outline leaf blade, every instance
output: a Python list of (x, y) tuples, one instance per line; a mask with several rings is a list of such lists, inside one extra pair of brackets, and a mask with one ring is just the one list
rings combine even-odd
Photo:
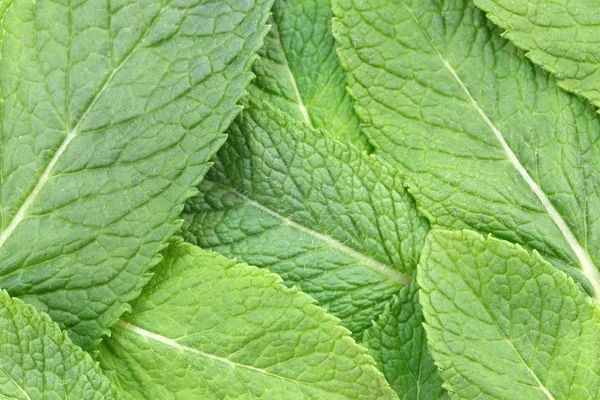
[(440, 227), (479, 230), (539, 251), (557, 267), (566, 271), (591, 293), (597, 295), (600, 288), (597, 248), (589, 244), (597, 242), (599, 229), (596, 212), (598, 181), (588, 173), (600, 167), (596, 159), (598, 122), (592, 107), (559, 89), (553, 79), (529, 64), (521, 52), (499, 37), (497, 29), (485, 21), (483, 14), (469, 3), (458, 0), (439, 4), (408, 1), (397, 3), (385, 0), (372, 3), (339, 0), (333, 4), (338, 18), (333, 24), (342, 45), (342, 59), (351, 79), (351, 91), (357, 99), (357, 110), (366, 130), (378, 147), (377, 151), (391, 157), (407, 177), (412, 193), (433, 224)]
[(378, 367), (401, 399), (448, 399), (448, 394), (442, 387), (442, 381), (428, 349), (426, 336), (423, 326), (424, 319), (418, 299), (418, 285), (414, 280), (411, 285), (403, 288), (395, 299), (391, 302), (383, 313), (373, 323), (373, 327), (365, 331), (362, 342), (369, 350), (370, 355), (377, 361)]
[(520, 48), (527, 51), (526, 55), (535, 63), (556, 76), (560, 87), (587, 99), (595, 105), (600, 107), (600, 61), (597, 56), (600, 46), (594, 39), (600, 32), (594, 12), (594, 6), (586, 2), (575, 2), (531, 3), (515, 1), (511, 2), (502, 1), (476, 0), (475, 5), (485, 11), (490, 20), (504, 29), (503, 36)]
[(340, 64), (335, 51), (335, 41), (331, 32), (331, 21), (332, 13), (329, 0), (292, 1), (286, 0), (276, 0), (273, 7), (272, 29), (265, 41), (265, 45), (260, 52), (261, 57), (252, 68), (257, 76), (250, 89), (253, 96), (270, 103), (303, 121), (312, 128), (324, 129), (339, 139), (352, 143), (362, 149), (368, 149), (369, 145), (360, 130), (358, 118), (354, 112), (352, 100), (345, 89), (346, 83), (345, 74)]
[(263, 102), (253, 100), (230, 130), (229, 141), (215, 159), (215, 166), (200, 186), (200, 194), (189, 201), (183, 214), (185, 221), (181, 233), (187, 241), (280, 274), (288, 285), (294, 285), (315, 298), (357, 336), (370, 325), (373, 318), (402, 286), (410, 282), (428, 226), (426, 220), (417, 213), (414, 203), (404, 188), (400, 176), (382, 161), (333, 140), (325, 133), (313, 130)]
[[(228, 397), (281, 398), (285, 396), (292, 398), (331, 396), (338, 398), (394, 398), (393, 393), (364, 350), (351, 340), (344, 329), (337, 326), (337, 321), (312, 304), (312, 299), (302, 293), (283, 287), (277, 275), (227, 259), (182, 242), (172, 244), (149, 287), (133, 306), (133, 311), (113, 331), (113, 335), (103, 343), (100, 353), (101, 364), (111, 377), (136, 397), (151, 394), (153, 398)], [(187, 370), (183, 376), (164, 376), (163, 369), (166, 364), (170, 370)], [(166, 318), (171, 324), (156, 324)], [(132, 373), (138, 380), (128, 378)], [(245, 333), (240, 337), (237, 330)]]
[(425, 317), (430, 349), (450, 392), (465, 398), (504, 398), (508, 396), (535, 398), (594, 398), (600, 389), (599, 365), (597, 358), (588, 354), (598, 346), (600, 338), (600, 313), (591, 299), (579, 291), (573, 282), (562, 272), (557, 270), (535, 253), (531, 255), (517, 245), (489, 237), (485, 238), (475, 232), (434, 230), (428, 239), (418, 277), (422, 290), (420, 299)]
[(0, 359), (0, 397), (31, 400), (50, 397), (63, 398), (109, 399), (120, 398), (91, 356), (72, 343), (66, 334), (46, 315), (41, 315), (32, 307), (16, 299), (11, 298), (5, 291), (0, 291)]
[[(143, 3), (128, 1), (113, 9), (109, 1), (71, 5), (49, 2), (42, 3), (13, 1), (3, 21), (4, 37), (0, 62), (3, 100), (0, 205), (0, 286), (46, 312), (69, 331), (74, 340), (86, 348), (92, 348), (149, 279), (148, 269), (160, 259), (158, 253), (180, 224), (176, 220), (185, 200), (195, 193), (193, 188), (209, 167), (208, 161), (225, 139), (223, 132), (238, 110), (235, 105), (250, 78), (250, 62), (261, 43), (269, 2), (202, 4), (190, 0), (174, 4), (155, 1)], [(229, 48), (220, 46), (229, 39)]]

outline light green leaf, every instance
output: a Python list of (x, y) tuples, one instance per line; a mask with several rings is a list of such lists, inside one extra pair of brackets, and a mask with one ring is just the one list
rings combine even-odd
[(266, 271), (233, 261), (182, 242), (175, 243), (166, 251), (164, 261), (156, 268), (156, 274), (133, 305), (133, 310), (112, 331), (111, 337), (105, 339), (100, 349), (101, 365), (109, 376), (135, 398), (148, 399), (220, 399), (225, 398), (248, 399), (393, 399), (395, 395), (376, 368), (371, 357), (349, 337), (346, 330), (338, 326), (338, 321), (314, 305), (311, 297), (283, 286), (279, 277)]
[(184, 212), (183, 236), (190, 242), (280, 274), (288, 285), (294, 285), (314, 298), (336, 316), (358, 337), (399, 289), (411, 281), (411, 272), (415, 269), (428, 227), (426, 220), (418, 215), (413, 201), (404, 189), (399, 175), (384, 162), (334, 140), (322, 132), (316, 131), (264, 103), (253, 102), (240, 116), (230, 130), (230, 137), (215, 159), (215, 165), (200, 186), (200, 194), (189, 201)]
[(353, 109), (352, 101), (346, 90), (346, 78), (335, 51), (335, 41), (331, 32), (331, 21), (332, 13), (329, 0), (276, 0), (273, 9), (272, 28), (260, 53), (261, 58), (254, 64), (253, 70), (257, 76), (250, 88), (251, 94), (278, 107), (312, 127), (325, 129), (335, 136), (363, 148), (369, 148), (366, 138), (360, 131), (357, 117)]
[(516, 0), (475, 0), (475, 4), (486, 12), (490, 20), (505, 29), (502, 35), (519, 47), (528, 51), (526, 55), (534, 62), (556, 76), (560, 87), (584, 97), (593, 102), (596, 106), (600, 106), (600, 23), (599, 4), (593, 1), (579, 0), (538, 1)]
[(120, 398), (91, 356), (72, 343), (66, 334), (45, 314), (40, 315), (34, 308), (17, 299), (12, 299), (3, 289), (0, 293), (0, 398), (25, 400), (48, 399), (107, 399)]
[(160, 260), (156, 253), (165, 246), (165, 240), (180, 226), (176, 221), (184, 202), (207, 169), (208, 161), (225, 139), (223, 133), (238, 110), (235, 105), (250, 78), (249, 66), (266, 33), (264, 24), (271, 2), (267, 0), (200, 2), (195, 0), (163, 1), (105, 0), (79, 2), (4, 0), (3, 36), (0, 69), (3, 108), (0, 138), (0, 287), (49, 313), (54, 320), (67, 329), (75, 342), (90, 349), (110, 324), (114, 323), (150, 277), (147, 271)]
[(428, 237), (417, 275), (421, 291), (420, 298), (426, 322), (425, 326), (432, 354), (449, 391), (464, 399), (597, 399), (600, 395), (600, 359), (597, 352), (600, 347), (600, 311), (590, 298), (583, 294), (563, 272), (554, 268), (535, 252), (531, 255), (521, 247), (493, 238), (485, 238), (472, 231), (455, 232), (434, 230)]
[(379, 368), (400, 398), (405, 400), (416, 399), (432, 400), (437, 399), (447, 399), (448, 395), (442, 387), (442, 380), (438, 373), (428, 349), (423, 323), (423, 316), (418, 298), (418, 284), (414, 281), (410, 286), (403, 288), (393, 302), (389, 303), (385, 310), (373, 324), (373, 327), (365, 331), (363, 341), (376, 361)]
[(500, 37), (498, 29), (487, 21), (483, 13), (465, 0), (437, 2), (410, 0), (335, 0), (333, 9), (339, 19), (333, 24), (341, 44), (342, 61), (350, 72), (351, 90), (357, 101), (357, 109), (366, 130), (378, 147), (377, 151), (388, 155), (408, 178), (409, 188), (433, 225), (456, 229), (468, 228), (496, 236), (538, 251), (556, 266), (566, 271), (595, 296), (600, 298), (600, 245), (600, 168), (600, 124), (592, 105), (559, 89), (554, 79), (530, 63), (520, 51)]

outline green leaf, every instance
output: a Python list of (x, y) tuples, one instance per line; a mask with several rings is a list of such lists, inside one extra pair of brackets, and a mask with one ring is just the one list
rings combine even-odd
[(206, 399), (239, 398), (272, 399), (328, 398), (337, 399), (391, 399), (395, 397), (382, 375), (377, 370), (371, 357), (349, 337), (346, 330), (338, 326), (338, 321), (313, 304), (313, 299), (293, 289), (289, 289), (280, 284), (281, 279), (274, 274), (234, 261), (185, 243), (175, 243), (166, 251), (164, 261), (156, 268), (156, 274), (133, 305), (133, 310), (112, 331), (111, 337), (105, 339), (100, 349), (101, 365), (109, 376), (135, 398), (170, 399)]
[(554, 78), (532, 65), (519, 50), (500, 37), (498, 29), (487, 21), (483, 13), (465, 0), (437, 2), (410, 0), (335, 0), (333, 9), (339, 19), (333, 24), (342, 46), (341, 54), (344, 64), (350, 72), (350, 88), (357, 101), (357, 110), (366, 131), (378, 147), (378, 152), (390, 156), (407, 177), (409, 188), (433, 225), (456, 229), (467, 228), (485, 233), (490, 232), (503, 239), (538, 251), (556, 266), (566, 271), (596, 297), (600, 297), (600, 245), (600, 208), (600, 123), (592, 105), (559, 89)]
[(328, 137), (325, 133), (314, 130), (264, 103), (254, 101), (240, 116), (230, 130), (230, 137), (215, 159), (215, 165), (200, 186), (200, 194), (189, 201), (183, 215), (185, 222), (182, 229), (185, 239), (200, 246), (280, 274), (287, 285), (294, 285), (314, 298), (342, 321), (355, 337), (371, 325), (371, 321), (400, 288), (410, 282), (428, 229), (427, 221), (418, 215), (413, 201), (403, 187), (401, 177), (385, 163)]
[(276, 0), (273, 8), (272, 29), (265, 41), (265, 45), (259, 53), (261, 57), (254, 65), (253, 69), (257, 78), (250, 87), (251, 94), (257, 98), (261, 98), (283, 110), (312, 127), (324, 129), (342, 140), (351, 142), (362, 148), (369, 148), (366, 139), (359, 129), (358, 119), (353, 109), (352, 101), (346, 90), (346, 78), (335, 51), (335, 41), (331, 32), (331, 21), (332, 13), (329, 0)]
[(194, 187), (208, 168), (208, 161), (225, 139), (223, 133), (238, 110), (235, 105), (250, 78), (249, 66), (266, 33), (264, 24), (271, 3), (267, 0), (206, 2), (193, 0), (165, 1), (92, 1), (76, 2), (4, 0), (3, 36), (0, 69), (3, 109), (0, 136), (0, 287), (45, 311), (68, 332), (76, 343), (91, 349), (109, 325), (113, 325), (150, 277), (147, 271), (160, 260), (157, 254), (165, 245), (165, 241), (179, 226), (177, 219), (184, 201), (195, 193)]
[(534, 62), (556, 76), (560, 87), (584, 97), (600, 107), (600, 35), (600, 14), (598, 14), (598, 3), (584, 0), (561, 0), (552, 2), (519, 0), (475, 0), (475, 5), (485, 11), (490, 20), (505, 29), (502, 35), (520, 48), (527, 50), (527, 56)]
[(433, 230), (428, 238), (418, 271), (418, 281), (421, 288), (420, 298), (426, 322), (425, 326), (432, 354), (449, 391), (464, 399), (594, 399), (600, 397), (600, 359), (597, 352), (600, 347), (600, 311), (590, 298), (583, 294), (563, 272), (554, 268), (535, 252), (531, 255), (521, 247), (493, 238), (485, 238), (472, 231), (453, 232)]
[(370, 329), (366, 330), (363, 339), (363, 343), (367, 347), (391, 386), (396, 392), (400, 399), (424, 399), (428, 400), (449, 398), (446, 392), (442, 387), (442, 379), (438, 373), (428, 349), (423, 323), (423, 316), (418, 298), (418, 285), (414, 282), (409, 286), (401, 289), (398, 296), (387, 307)]
[(17, 299), (11, 298), (3, 289), (0, 293), (0, 397), (4, 399), (21, 399), (25, 400), (46, 399), (111, 399), (119, 396), (91, 356), (72, 343), (68, 336), (45, 314), (40, 314), (32, 307)]

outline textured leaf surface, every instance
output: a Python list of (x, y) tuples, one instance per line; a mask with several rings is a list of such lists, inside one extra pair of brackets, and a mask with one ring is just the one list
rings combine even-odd
[(80, 348), (72, 343), (66, 334), (46, 315), (41, 315), (32, 307), (17, 299), (13, 299), (4, 291), (0, 291), (0, 397), (4, 399), (34, 400), (39, 399), (113, 399), (117, 393), (113, 391), (110, 382), (102, 373), (96, 362)]
[(482, 232), (491, 232), (499, 237), (538, 251), (560, 268), (564, 269), (597, 296), (600, 296), (600, 275), (597, 268), (600, 257), (600, 180), (600, 124), (593, 107), (586, 102), (558, 88), (554, 79), (530, 63), (520, 51), (500, 37), (498, 29), (486, 20), (482, 12), (463, 0), (441, 2), (376, 0), (336, 0), (334, 10), (339, 18), (334, 26), (342, 46), (342, 60), (350, 72), (352, 93), (356, 97), (358, 114), (364, 120), (364, 128), (382, 152), (393, 158), (407, 176), (410, 189), (434, 225), (450, 228), (468, 228)]
[(374, 365), (373, 359), (349, 337), (346, 330), (338, 326), (338, 320), (314, 305), (312, 299), (304, 294), (280, 285), (280, 277), (266, 271), (230, 260), (186, 243), (176, 243), (167, 250), (164, 261), (157, 267), (156, 274), (133, 305), (133, 310), (112, 331), (112, 335), (103, 342), (100, 354), (101, 364), (109, 376), (136, 398), (169, 399), (322, 399), (387, 399), (396, 397)]
[(530, 255), (521, 247), (493, 238), (486, 239), (474, 232), (432, 231), (426, 243), (418, 273), (418, 278), (430, 349), (449, 390), (464, 399), (594, 399), (600, 395), (600, 361), (597, 350), (600, 346), (600, 311), (563, 272), (554, 268), (536, 253)]
[(582, 0), (537, 1), (517, 0), (475, 0), (475, 4), (486, 12), (490, 20), (505, 29), (503, 36), (519, 47), (528, 51), (527, 55), (531, 60), (556, 76), (559, 84), (562, 88), (578, 94), (592, 101), (596, 106), (600, 106), (600, 15), (598, 2)]
[(373, 356), (381, 370), (392, 387), (401, 399), (421, 399), (428, 400), (449, 398), (446, 392), (442, 387), (442, 381), (428, 349), (423, 322), (423, 316), (418, 297), (418, 285), (414, 282), (409, 286), (402, 289), (399, 294), (374, 323), (373, 327), (365, 331), (363, 342), (369, 349), (369, 353)]
[(200, 194), (189, 201), (184, 212), (183, 236), (190, 242), (280, 274), (288, 285), (294, 285), (315, 298), (358, 337), (360, 332), (371, 325), (371, 321), (400, 288), (410, 282), (428, 227), (427, 221), (418, 215), (413, 201), (404, 189), (399, 175), (380, 160), (363, 154), (355, 149), (337, 142), (263, 103), (253, 103), (237, 120), (230, 130), (230, 137), (216, 158), (214, 167), (200, 186)]
[(257, 76), (250, 90), (253, 95), (273, 104), (312, 127), (325, 129), (333, 135), (363, 148), (367, 146), (366, 139), (359, 130), (358, 119), (353, 109), (352, 101), (346, 90), (346, 79), (335, 50), (335, 41), (331, 31), (331, 21), (332, 13), (329, 0), (276, 0), (273, 9), (272, 28), (260, 53), (261, 57), (254, 65), (253, 70)]
[(265, 34), (264, 22), (271, 2), (264, 0), (207, 2), (191, 1), (82, 1), (78, 2), (17, 0), (3, 3), (8, 8), (2, 21), (3, 40), (0, 67), (3, 107), (1, 131), (0, 176), (0, 286), (47, 312), (68, 331), (75, 342), (89, 348), (126, 308), (125, 303), (135, 297), (149, 277), (146, 271), (158, 261), (157, 253), (164, 245), (164, 240), (177, 229), (176, 217), (208, 166), (207, 162), (224, 140), (224, 132), (237, 110), (234, 105), (250, 78), (249, 65)]

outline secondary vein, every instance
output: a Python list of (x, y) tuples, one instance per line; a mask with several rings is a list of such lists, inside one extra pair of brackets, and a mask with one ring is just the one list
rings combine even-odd
[(406, 6), (404, 6), (419, 27), (444, 66), (449, 72), (464, 92), (468, 100), (498, 140), (506, 154), (509, 161), (521, 176), (526, 183), (538, 198), (555, 224), (561, 232), (578, 259), (585, 274), (593, 288), (595, 298), (600, 300), (600, 273), (592, 261), (588, 253), (579, 242), (565, 221), (542, 189), (533, 179), (512, 150), (506, 141), (502, 133), (493, 123), (472, 95), (462, 80), (449, 62), (444, 57), (412, 11), (411, 9)]

